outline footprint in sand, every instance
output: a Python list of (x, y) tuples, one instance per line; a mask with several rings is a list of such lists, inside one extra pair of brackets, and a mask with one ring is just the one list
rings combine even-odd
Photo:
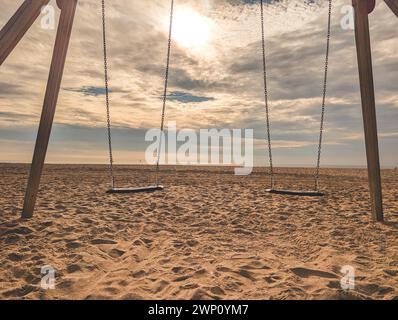
[(7, 291), (4, 294), (5, 297), (13, 298), (17, 297), (20, 298), (25, 296), (33, 292), (38, 291), (38, 288), (30, 285), (24, 285), (22, 287)]
[(76, 249), (82, 246), (81, 243), (73, 241), (69, 242), (67, 242), (66, 247), (69, 249)]
[(89, 224), (94, 223), (92, 222), (94, 221), (89, 218), (86, 217), (82, 219), (82, 222)]
[(153, 242), (153, 240), (145, 238), (142, 239), (143, 242), (148, 248), (151, 247), (151, 246)]
[(183, 285), (179, 288), (186, 290), (196, 289), (199, 288), (199, 285), (195, 283), (188, 283)]
[(327, 287), (334, 289), (339, 289), (341, 288), (341, 284), (340, 281), (330, 281), (327, 285)]
[(312, 276), (314, 277), (329, 278), (334, 279), (338, 278), (338, 276), (332, 273), (319, 270), (315, 270), (306, 268), (296, 267), (298, 268), (291, 268), (290, 271), (291, 271), (296, 275), (302, 278), (307, 278)]
[(82, 269), (79, 265), (75, 264), (71, 264), (73, 265), (69, 265), (67, 268), (67, 272), (70, 273), (74, 273), (82, 270)]
[(253, 261), (249, 263), (242, 266), (241, 268), (244, 269), (256, 269), (261, 270), (259, 269), (268, 270), (272, 268), (264, 264), (259, 261)]
[(106, 244), (116, 244), (117, 242), (112, 240), (104, 239), (95, 239), (91, 241), (91, 244), (97, 245)]
[(11, 234), (5, 238), (4, 242), (7, 244), (14, 244), (19, 242), (20, 241), (20, 237), (19, 236), (14, 234)]
[(236, 271), (233, 270), (227, 267), (221, 266), (217, 266), (216, 269), (216, 271), (226, 273), (233, 273), (250, 280), (253, 281), (255, 281), (256, 280), (255, 275), (254, 273), (246, 269), (242, 268)]
[(172, 270), (173, 273), (181, 273), (183, 269), (183, 267), (173, 267)]
[(169, 282), (164, 280), (160, 280), (157, 284), (156, 282), (154, 289), (151, 291), (156, 294), (162, 292), (169, 284)]
[(192, 275), (182, 275), (184, 276), (180, 276), (174, 279), (173, 281), (176, 282), (181, 282), (186, 280), (192, 277)]
[(108, 254), (113, 258), (119, 258), (125, 254), (125, 251), (119, 249), (113, 248), (115, 249), (110, 250)]
[(218, 286), (214, 286), (216, 287), (213, 287), (210, 289), (211, 293), (215, 294), (216, 295), (225, 295), (225, 293), (223, 289)]
[(252, 281), (255, 281), (256, 280), (255, 275), (253, 272), (243, 269), (238, 269), (240, 270), (236, 271), (233, 272), (241, 276), (242, 277), (246, 278)]
[(57, 210), (66, 210), (67, 208), (63, 205), (55, 205), (54, 209), (55, 208)]
[(207, 300), (212, 299), (217, 300), (221, 300), (221, 297), (217, 296), (218, 295), (213, 295), (208, 293), (202, 289), (197, 289), (193, 294), (191, 298), (193, 300)]
[(275, 274), (272, 274), (269, 276), (264, 277), (264, 279), (267, 283), (272, 284), (270, 283), (274, 283), (281, 280), (282, 278), (279, 276)]
[(16, 253), (12, 253), (7, 256), (7, 259), (14, 262), (18, 262), (23, 260), (24, 259), (23, 255), (21, 255)]
[(208, 272), (205, 268), (201, 268), (203, 269), (200, 269), (194, 272), (194, 275), (197, 276), (202, 276), (208, 274)]
[(190, 239), (192, 240), (188, 240), (187, 243), (188, 246), (193, 247), (199, 244), (199, 241), (198, 241), (194, 239)]
[(121, 297), (121, 300), (128, 300), (126, 301), (130, 300), (132, 301), (135, 300), (144, 300), (144, 298), (143, 297), (133, 293), (129, 293)]
[(147, 272), (144, 270), (139, 270), (139, 271), (132, 273), (133, 278), (141, 278), (147, 275)]
[(394, 277), (398, 276), (398, 270), (394, 270), (386, 269), (387, 270), (382, 270), (388, 275)]
[(34, 231), (30, 228), (26, 227), (16, 227), (18, 228), (13, 228), (5, 231), (4, 234), (6, 235), (10, 234), (11, 235), (27, 235), (33, 232)]
[(222, 272), (231, 272), (232, 270), (230, 268), (222, 266), (217, 266), (216, 269), (217, 271)]
[(361, 284), (357, 286), (357, 290), (367, 295), (380, 294), (384, 295), (390, 293), (394, 291), (394, 288), (385, 286), (380, 286), (377, 284), (372, 283), (369, 283), (365, 284)]

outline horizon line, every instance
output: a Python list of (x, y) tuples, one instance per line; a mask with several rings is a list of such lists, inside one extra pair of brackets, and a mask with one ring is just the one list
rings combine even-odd
[[(240, 167), (243, 165), (235, 164), (160, 164), (160, 166), (168, 166), (191, 167)], [(367, 169), (367, 165), (333, 165), (329, 164), (327, 165), (321, 166), (321, 169), (333, 169), (337, 168), (342, 169)], [(73, 165), (96, 166), (110, 166), (106, 163), (74, 163), (76, 162), (66, 163), (49, 162), (44, 165), (75, 166)], [(299, 164), (293, 165), (281, 164), (283, 165), (274, 166), (274, 168), (301, 168), (310, 169), (316, 167), (314, 166)], [(155, 164), (137, 163), (121, 163), (117, 164), (114, 164), (114, 166), (156, 166)], [(18, 162), (0, 161), (0, 165), (31, 165), (31, 162)], [(397, 169), (398, 166), (381, 166), (381, 169)], [(268, 168), (268, 165), (253, 165), (253, 168)]]

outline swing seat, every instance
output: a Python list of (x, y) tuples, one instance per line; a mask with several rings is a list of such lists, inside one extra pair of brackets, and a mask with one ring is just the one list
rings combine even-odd
[(317, 191), (308, 191), (292, 190), (272, 189), (267, 189), (266, 192), (282, 195), (299, 196), (316, 197), (320, 197), (324, 196), (324, 193)]
[(137, 193), (147, 193), (151, 192), (160, 191), (164, 189), (165, 188), (161, 185), (154, 185), (156, 186), (151, 186), (135, 188), (112, 188), (107, 191), (108, 194), (118, 194)]

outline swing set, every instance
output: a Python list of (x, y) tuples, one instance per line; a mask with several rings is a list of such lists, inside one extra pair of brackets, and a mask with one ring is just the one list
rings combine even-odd
[[(383, 221), (382, 195), (375, 104), (371, 51), (368, 15), (375, 9), (376, 0), (352, 0), (355, 14), (355, 34), (358, 63), (367, 160), (368, 175), (372, 212), (372, 216), (375, 221)], [(58, 97), (78, 0), (57, 0), (57, 5), (61, 11), (50, 70), (34, 153), (22, 213), (22, 218), (32, 218), (37, 197)], [(319, 187), (319, 177), (327, 87), (327, 83), (331, 25), (332, 0), (329, 0), (324, 73), (318, 150), (314, 178), (314, 189), (309, 191), (295, 190), (282, 190), (275, 187), (274, 169), (273, 165), (269, 101), (268, 96), (266, 56), (266, 46), (264, 24), (264, 1), (260, 0), (262, 36), (262, 49), (264, 81), (264, 94), (269, 161), (270, 188), (266, 191), (272, 193), (285, 195), (308, 196), (324, 196)], [(174, 0), (171, 0), (170, 18), (168, 44), (162, 108), (158, 154), (156, 165), (155, 184), (150, 186), (135, 188), (117, 187), (115, 181), (115, 172), (113, 156), (108, 74), (105, 0), (102, 0), (102, 22), (105, 90), (111, 183), (108, 193), (126, 193), (149, 192), (163, 190), (163, 186), (159, 182), (160, 153), (167, 100), (170, 56), (171, 50)], [(48, 4), (50, 0), (25, 0), (16, 12), (0, 32), (0, 67), (40, 14), (41, 8)], [(398, 0), (383, 0), (394, 13), (398, 18)]]
[[(319, 177), (321, 153), (324, 119), (327, 88), (327, 80), (330, 42), (331, 24), (332, 0), (329, 0), (327, 33), (326, 46), (326, 52), (324, 72), (323, 92), (322, 96), (320, 128), (317, 161), (315, 172), (315, 181), (314, 190), (307, 191), (299, 190), (283, 190), (274, 188), (275, 182), (272, 155), (272, 148), (268, 97), (266, 58), (266, 49), (264, 19), (264, 5), (263, 0), (260, 0), (260, 7), (262, 38), (262, 55), (263, 67), (264, 89), (264, 97), (266, 113), (266, 124), (268, 145), (269, 163), (270, 188), (266, 192), (285, 195), (308, 196), (322, 196), (325, 194), (319, 191)], [(127, 193), (150, 192), (163, 190), (163, 186), (159, 185), (159, 164), (164, 124), (165, 112), (167, 100), (168, 84), (172, 35), (174, 4), (174, 0), (171, 1), (167, 55), (166, 62), (166, 67), (164, 83), (163, 100), (158, 150), (159, 150), (155, 173), (155, 185), (146, 187), (120, 188), (115, 186), (114, 164), (113, 157), (112, 142), (109, 92), (107, 47), (106, 26), (105, 0), (102, 0), (102, 19), (103, 41), (103, 47), (106, 105), (109, 154), (111, 186), (107, 193)]]

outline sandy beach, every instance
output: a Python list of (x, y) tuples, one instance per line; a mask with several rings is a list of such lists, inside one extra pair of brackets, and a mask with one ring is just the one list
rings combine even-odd
[[(0, 168), (0, 239), (1, 243), (0, 266), (0, 299), (398, 299), (398, 171), (383, 170), (383, 181), (386, 223), (371, 223), (366, 170), (356, 169), (322, 169), (322, 189), (327, 193), (324, 198), (289, 197), (265, 193), (268, 181), (264, 169), (258, 169), (249, 177), (235, 177), (231, 168), (175, 167), (163, 168), (161, 177), (166, 191), (156, 193), (128, 195), (105, 195), (109, 180), (105, 166), (70, 166), (54, 165), (46, 166), (34, 219), (24, 221), (19, 219), (28, 171), (29, 166), (4, 164)], [(311, 186), (311, 169), (277, 169), (278, 186), (285, 187)], [(121, 185), (145, 184), (150, 180), (152, 169), (148, 167), (118, 167), (117, 174)], [(56, 290), (41, 290), (41, 267), (50, 264), (56, 271)], [(342, 267), (347, 265), (355, 267), (355, 289), (348, 291), (341, 290)]]

